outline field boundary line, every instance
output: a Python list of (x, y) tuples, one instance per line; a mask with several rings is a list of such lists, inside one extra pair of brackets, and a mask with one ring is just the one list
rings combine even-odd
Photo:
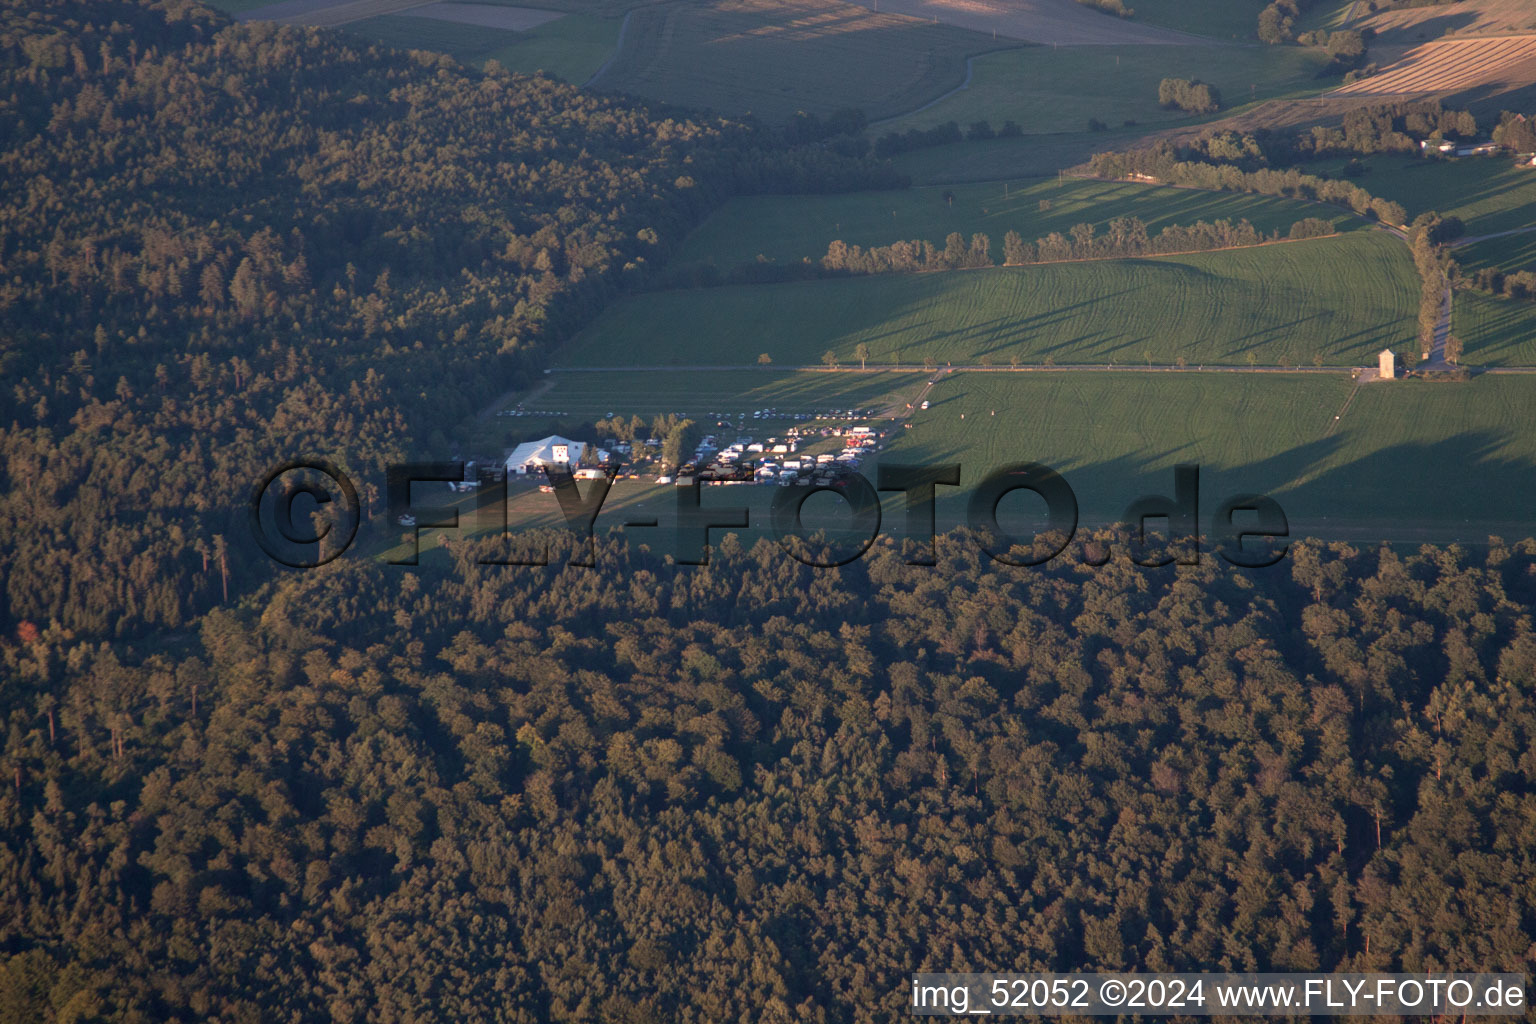
[(624, 42), (635, 8), (631, 8), (625, 15), (621, 23), (618, 35), (613, 50), (601, 65), (579, 88), (585, 89), (591, 87), (609, 68), (618, 57)]
[[(918, 114), (969, 88), (974, 75), (974, 60), (982, 53), (966, 57), (966, 73), (962, 83), (937, 97), (915, 108), (866, 124), (866, 131)], [(1004, 52), (998, 50), (986, 52)]]

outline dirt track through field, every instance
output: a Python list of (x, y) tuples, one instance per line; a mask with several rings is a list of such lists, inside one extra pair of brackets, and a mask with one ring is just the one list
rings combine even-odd
[(1339, 89), (1333, 95), (1398, 95), (1458, 92), (1493, 83), (1529, 83), (1536, 80), (1536, 35), (1440, 41), (1416, 47), (1377, 74)]
[(852, 0), (882, 13), (899, 14), (1008, 38), (1049, 45), (1223, 45), (1211, 39), (1113, 17), (1069, 0)]

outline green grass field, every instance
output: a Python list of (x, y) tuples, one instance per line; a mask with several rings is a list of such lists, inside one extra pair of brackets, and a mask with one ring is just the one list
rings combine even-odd
[(1124, 149), (1142, 142), (1146, 133), (1139, 129), (1116, 129), (1103, 132), (1029, 136), (987, 140), (920, 149), (898, 155), (892, 159), (893, 165), (918, 185), (986, 182), (1031, 177), (1054, 177), (1060, 170), (1085, 164), (1095, 153)]
[(635, 8), (620, 52), (594, 85), (664, 102), (779, 120), (801, 111), (823, 114), (855, 106), (877, 119), (911, 109), (962, 83), (965, 56), (1006, 45), (980, 33), (881, 13), (839, 0), (711, 0), (701, 4), (675, 4)]
[[(1298, 530), (1376, 540), (1414, 540), (1423, 529), (1465, 531), (1466, 539), (1485, 539), (1490, 531), (1526, 537), (1536, 525), (1536, 377), (1484, 377), (1467, 384), (1385, 383), (1361, 386), (1335, 429), (1329, 430), (1354, 388), (1348, 378), (1265, 375), (1078, 373), (1047, 374), (957, 373), (934, 389), (931, 409), (918, 413), (886, 458), (910, 462), (961, 462), (963, 489), (997, 466), (1012, 461), (1039, 461), (1060, 471), (1075, 490), (1086, 522), (1116, 521), (1130, 502), (1143, 494), (1172, 494), (1174, 465), (1193, 462), (1201, 467), (1201, 501), (1205, 523), (1221, 499), (1247, 491), (1268, 494), (1279, 502)], [(951, 515), (963, 499), (950, 494)]]
[(816, 364), (829, 348), (849, 363), (859, 342), (868, 344), (875, 364), (936, 362), (975, 363), (987, 357), (1004, 366), (1016, 355), (1024, 362), (1141, 363), (1245, 363), (1250, 353), (1261, 364), (1311, 362), (1319, 354), (1327, 364), (1362, 364), (1383, 346), (1413, 338), (1418, 284), (1405, 246), (1382, 232), (1359, 232), (1336, 238), (1242, 250), (1148, 260), (1124, 260), (648, 293), (621, 300), (570, 343), (557, 359), (564, 365), (746, 365), (766, 351), (778, 364)]
[(948, 232), (988, 232), (998, 252), (1006, 231), (1016, 230), (1029, 242), (1087, 220), (1101, 228), (1114, 217), (1139, 216), (1154, 234), (1170, 224), (1247, 219), (1262, 231), (1285, 230), (1302, 217), (1320, 217), (1331, 221), (1340, 232), (1366, 228), (1366, 222), (1335, 208), (1275, 198), (1052, 177), (904, 190), (819, 196), (770, 196), (730, 200), (688, 237), (675, 259), (683, 263), (713, 263), (723, 267), (756, 260), (760, 255), (778, 263), (821, 258), (834, 238), (867, 247), (888, 244), (896, 240), (925, 239), (941, 245)]
[(1198, 78), (1218, 86), (1228, 108), (1282, 95), (1315, 93), (1336, 83), (1315, 78), (1328, 61), (1316, 48), (1212, 46), (1089, 46), (1052, 48), (1037, 47), (986, 54), (975, 58), (971, 85), (928, 108), (874, 128), (873, 133), (930, 127), (953, 120), (963, 125), (986, 119), (996, 128), (1011, 119), (1027, 134), (1086, 131), (1090, 117), (1117, 127), (1129, 119), (1146, 126), (1191, 121), (1192, 115), (1163, 109), (1158, 103), (1159, 82), (1166, 77)]
[[(877, 407), (894, 400), (895, 395), (919, 388), (927, 376), (920, 372), (889, 372), (874, 370), (858, 374), (766, 368), (677, 372), (640, 371), (552, 372), (545, 377), (549, 390), (523, 402), (528, 408), (555, 409), (568, 414), (548, 426), (569, 426), (607, 416), (610, 412), (649, 418), (665, 412), (690, 417), (700, 422), (718, 417), (751, 419), (754, 411), (773, 408), (781, 412), (814, 413), (837, 409)], [(523, 433), (538, 433), (545, 425), (523, 417), (501, 419)]]
[[(647, 421), (658, 415), (670, 413), (690, 417), (702, 425), (726, 417), (752, 424), (755, 410), (775, 409), (780, 413), (822, 414), (834, 410), (884, 408), (901, 397), (917, 393), (927, 375), (917, 372), (828, 373), (819, 371), (803, 372), (769, 367), (738, 370), (673, 372), (554, 372), (544, 377), (544, 386), (511, 402), (509, 409), (521, 402), (527, 409), (562, 414), (550, 416), (494, 416), (464, 425), (458, 433), (480, 448), (508, 446), (555, 432), (569, 432), (614, 413), (629, 417), (637, 414)], [(776, 419), (766, 422), (788, 426)]]
[(1462, 267), (1471, 270), (1493, 268), (1508, 271), (1536, 269), (1536, 231), (1529, 233), (1493, 238), (1456, 247), (1453, 251), (1453, 256)]
[(1256, 37), (1257, 18), (1268, 0), (1136, 0), (1129, 4), (1135, 11), (1135, 21), (1226, 40), (1253, 41)]
[(1469, 367), (1492, 366), (1536, 366), (1536, 303), (1496, 298), (1472, 291), (1457, 291), (1453, 307), (1453, 332), (1462, 339), (1465, 347), (1462, 364)]
[[(1369, 171), (1356, 181), (1374, 195), (1402, 203), (1411, 218), (1428, 211), (1457, 216), (1465, 222), (1468, 236), (1488, 234), (1536, 224), (1536, 169), (1517, 167), (1510, 158), (1470, 158), (1447, 160), (1385, 155), (1362, 158)], [(1325, 176), (1335, 175), (1342, 161), (1325, 161), (1303, 165), (1302, 170)]]
[(525, 32), (505, 30), (418, 17), (394, 15), (377, 17), (347, 25), (344, 30), (372, 42), (404, 49), (426, 49), (449, 53), (461, 62), (478, 68), (494, 58), (510, 71), (532, 73), (540, 70), (578, 85), (586, 81), (611, 54), (619, 36), (619, 20), (571, 14)]
[[(1463, 385), (1407, 382), (1356, 386), (1344, 375), (1099, 372), (958, 372), (944, 376), (929, 395), (932, 407), (916, 412), (881, 459), (902, 464), (960, 463), (963, 485), (939, 490), (940, 527), (962, 523), (969, 491), (990, 471), (1007, 462), (1046, 463), (1064, 475), (1076, 493), (1084, 527), (1119, 521), (1130, 502), (1146, 494), (1171, 494), (1175, 465), (1194, 462), (1201, 470), (1201, 522), (1206, 527), (1220, 500), (1242, 493), (1265, 493), (1283, 506), (1295, 536), (1321, 536), (1363, 542), (1483, 541), (1492, 532), (1511, 539), (1532, 534), (1536, 518), (1536, 376), (1483, 376)], [(915, 375), (748, 372), (677, 375), (633, 371), (562, 375), (539, 401), (613, 412), (706, 411), (711, 404), (746, 410), (761, 402), (816, 412), (828, 403), (900, 401), (923, 379)], [(629, 516), (656, 515), (664, 529), (634, 533), (635, 542), (667, 545), (675, 492), (647, 478), (619, 482), (605, 505), (599, 529), (611, 528)], [(754, 535), (763, 535), (776, 487), (707, 488), (705, 505), (750, 507)], [(512, 489), (510, 521), (520, 529), (560, 522), (554, 497), (520, 485)], [(833, 498), (807, 506), (808, 522), (832, 528), (847, 517)], [(1026, 527), (1033, 499), (1021, 494), (1002, 507), (1004, 525)], [(886, 495), (884, 533), (901, 530), (900, 497)], [(394, 543), (393, 531), (383, 530), (382, 543)]]

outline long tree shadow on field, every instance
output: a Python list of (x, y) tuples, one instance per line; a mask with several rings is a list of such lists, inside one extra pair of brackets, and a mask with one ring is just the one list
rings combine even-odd
[[(1221, 502), (1243, 494), (1264, 494), (1275, 500), (1287, 515), (1294, 535), (1346, 536), (1361, 543), (1388, 542), (1415, 543), (1451, 539), (1475, 541), (1496, 533), (1510, 540), (1536, 535), (1536, 460), (1499, 455), (1510, 438), (1490, 431), (1478, 431), (1431, 443), (1397, 443), (1357, 458), (1339, 461), (1350, 441), (1332, 434), (1245, 465), (1200, 464), (1199, 522), (1207, 531)], [(1121, 522), (1130, 503), (1147, 495), (1174, 496), (1173, 467), (1189, 446), (1164, 446), (1097, 460), (1051, 460), (1049, 439), (1020, 438), (1017, 460), (1042, 462), (1061, 472), (1075, 492), (1084, 527)], [(964, 474), (962, 494), (946, 495), (950, 522), (962, 514), (962, 500), (990, 468), (972, 459)], [(967, 466), (965, 451), (951, 448), (928, 455)]]
[[(919, 347), (927, 344), (942, 343), (952, 344), (963, 350), (969, 348), (975, 358), (996, 353), (1020, 344), (1021, 336), (1033, 331), (1040, 331), (1070, 321), (1077, 311), (1088, 309), (1101, 302), (1113, 300), (1130, 293), (1130, 288), (1121, 291), (1105, 294), (1083, 301), (1020, 317), (1003, 315), (969, 326), (938, 331), (908, 344)], [(885, 332), (876, 337), (887, 337), (893, 334), (910, 332), (912, 328), (908, 326), (901, 329)], [(984, 347), (989, 339), (1005, 338), (989, 347)], [(1059, 345), (1043, 350), (1047, 352), (1063, 347)]]

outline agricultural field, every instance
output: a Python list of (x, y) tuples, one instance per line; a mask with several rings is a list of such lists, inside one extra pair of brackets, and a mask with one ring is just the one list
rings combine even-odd
[(1536, 34), (1496, 38), (1443, 40), (1415, 47), (1376, 74), (1340, 88), (1336, 95), (1363, 96), (1402, 96), (1459, 94), (1477, 90), (1483, 94), (1508, 91), (1530, 85), (1536, 78)]
[(1536, 303), (1498, 298), (1474, 291), (1458, 291), (1454, 296), (1452, 330), (1464, 343), (1464, 353), (1461, 362), (1468, 367), (1536, 366)]
[[(1536, 376), (1484, 376), (1464, 384), (1397, 383), (1356, 386), (1343, 374), (1079, 372), (953, 372), (939, 375), (927, 410), (916, 410), (880, 458), (904, 464), (960, 463), (962, 487), (938, 489), (940, 528), (961, 524), (970, 490), (986, 473), (1008, 462), (1041, 462), (1061, 472), (1075, 491), (1084, 528), (1117, 523), (1132, 500), (1147, 494), (1172, 494), (1174, 466), (1192, 462), (1200, 467), (1202, 527), (1223, 498), (1248, 493), (1266, 493), (1284, 508), (1294, 535), (1346, 539), (1356, 543), (1486, 540), (1487, 535), (1526, 536), (1536, 502)], [(728, 390), (737, 386), (782, 400), (782, 386), (801, 390), (808, 410), (824, 405), (835, 378), (862, 379), (861, 393), (869, 403), (906, 397), (923, 378), (910, 375), (798, 374), (755, 385), (743, 375), (709, 374), (700, 387), (729, 407)], [(598, 523), (600, 531), (645, 514), (670, 524), (675, 494), (649, 478), (617, 482)], [(763, 536), (776, 487), (706, 488), (705, 505), (749, 507), (752, 525), (745, 537)], [(559, 524), (555, 498), (522, 485), (512, 487), (508, 520), (518, 529)], [(648, 391), (656, 373), (596, 374), (564, 395), (565, 405), (577, 405), (592, 384), (626, 397)], [(999, 507), (1003, 525), (1022, 533), (1040, 526), (1035, 498), (1019, 493)], [(846, 521), (846, 512), (830, 498), (807, 503), (806, 523), (833, 529)], [(884, 495), (884, 533), (895, 536), (902, 527), (899, 495)], [(666, 531), (634, 533), (637, 543), (671, 543)], [(465, 526), (474, 527), (469, 501), (460, 500)], [(630, 400), (608, 395), (617, 412), (628, 411)], [(679, 402), (693, 399), (681, 385), (670, 391)], [(863, 470), (873, 480), (878, 459)], [(562, 381), (545, 398), (561, 395)]]
[(1367, 228), (1366, 222), (1334, 207), (1275, 198), (1073, 179), (1036, 179), (822, 196), (773, 196), (738, 198), (727, 203), (689, 236), (674, 259), (679, 263), (711, 263), (723, 268), (764, 258), (779, 264), (823, 257), (834, 238), (866, 247), (913, 239), (929, 240), (941, 245), (948, 232), (988, 233), (999, 252), (1005, 232), (1016, 229), (1028, 242), (1086, 221), (1101, 228), (1114, 218), (1133, 215), (1144, 221), (1153, 235), (1167, 225), (1246, 218), (1264, 232), (1286, 231), (1298, 220), (1313, 216), (1331, 221), (1340, 232)]
[(521, 32), (526, 32), (563, 16), (558, 12), (531, 8), (472, 2), (453, 2), (449, 0), (441, 0), (404, 12), (405, 16), (424, 18), (461, 24)]
[(602, 367), (638, 365), (750, 365), (765, 351), (778, 365), (817, 364), (828, 349), (848, 365), (860, 343), (868, 345), (872, 365), (993, 362), (1120, 363), (1246, 363), (1312, 363), (1360, 365), (1382, 347), (1413, 337), (1419, 285), (1405, 246), (1384, 232), (1357, 232), (1340, 237), (1191, 256), (1075, 263), (646, 293), (622, 300), (575, 338), (558, 357), (561, 365)]
[(1039, 47), (985, 54), (974, 59), (968, 87), (927, 108), (874, 127), (873, 133), (932, 127), (952, 120), (963, 126), (984, 119), (998, 128), (1011, 119), (1027, 134), (1085, 132), (1090, 118), (1115, 127), (1131, 120), (1142, 126), (1191, 121), (1191, 114), (1163, 109), (1158, 102), (1158, 84), (1166, 77), (1197, 78), (1217, 86), (1228, 108), (1274, 97), (1317, 93), (1337, 82), (1316, 77), (1328, 65), (1327, 55), (1312, 47), (1172, 46)]
[[(1411, 218), (1428, 211), (1460, 217), (1466, 225), (1468, 236), (1481, 236), (1536, 224), (1536, 169), (1517, 167), (1512, 160), (1501, 157), (1445, 159), (1390, 155), (1376, 155), (1363, 158), (1368, 173), (1357, 179), (1359, 184), (1374, 195), (1401, 203)], [(1322, 161), (1301, 165), (1300, 170), (1325, 176), (1337, 176), (1343, 161)]]
[(346, 26), (347, 31), (371, 42), (406, 49), (428, 49), (448, 53), (467, 65), (481, 67), (492, 58), (511, 71), (530, 73), (540, 70), (579, 85), (593, 74), (610, 55), (617, 40), (620, 23), (616, 20), (578, 15), (563, 16), (525, 31), (513, 31), (407, 15), (396, 15), (369, 19)]
[[(1145, 494), (1172, 494), (1174, 465), (1199, 464), (1203, 518), (1224, 498), (1242, 493), (1266, 493), (1282, 505), (1296, 534), (1339, 536), (1360, 542), (1483, 539), (1491, 532), (1522, 536), (1530, 532), (1536, 500), (1536, 377), (1481, 377), (1468, 384), (1380, 383), (1355, 388), (1345, 376), (1092, 373), (1069, 374), (956, 373), (935, 387), (931, 409), (917, 414), (886, 458), (908, 462), (962, 462), (964, 488), (993, 468), (1012, 461), (1040, 461), (1062, 473), (1076, 492), (1085, 525), (1117, 521), (1131, 501)], [(957, 516), (964, 495), (949, 490), (948, 513)], [(1031, 503), (1021, 494), (1012, 511), (1027, 512)]]
[(634, 9), (617, 55), (592, 84), (596, 88), (626, 92), (652, 100), (780, 120), (802, 111), (825, 114), (844, 108), (862, 108), (873, 118), (893, 115), (920, 105), (963, 82), (967, 55), (1018, 43), (884, 12), (878, 13), (842, 0), (713, 0), (697, 4), (665, 4)]
[(1222, 40), (1248, 43), (1255, 40), (1258, 15), (1268, 0), (1135, 0), (1130, 5), (1135, 11), (1134, 22), (1155, 25)]
[(611, 413), (646, 418), (672, 413), (703, 423), (721, 418), (754, 422), (753, 412), (772, 409), (784, 414), (819, 414), (852, 408), (881, 410), (918, 391), (926, 377), (921, 371), (845, 373), (755, 367), (740, 369), (675, 372), (653, 369), (618, 371), (553, 371), (544, 378), (544, 386), (507, 404), (508, 412), (519, 406), (544, 415), (492, 415), (460, 429), (481, 447), (508, 446), (555, 432), (579, 431)]
[(1491, 268), (1509, 271), (1536, 269), (1536, 229), (1471, 241), (1454, 247), (1452, 254), (1460, 266), (1469, 270)]
[(1146, 133), (1140, 129), (1117, 128), (1101, 132), (1027, 136), (976, 141), (920, 149), (898, 155), (891, 162), (917, 185), (985, 182), (1015, 178), (1055, 176), (1061, 169), (1084, 165), (1095, 153), (1126, 148), (1141, 143)]
[(1359, 18), (1353, 27), (1372, 30), (1377, 35), (1377, 46), (1404, 46), (1444, 37), (1501, 35), (1536, 31), (1536, 9), (1526, 0), (1461, 0), (1453, 6), (1432, 6), (1391, 10)]
[(240, 16), (241, 20), (258, 20), (279, 22), (283, 24), (319, 27), (339, 27), (381, 16), (398, 14), (409, 9), (427, 6), (423, 0), (279, 0), (279, 2), (245, 9)]

